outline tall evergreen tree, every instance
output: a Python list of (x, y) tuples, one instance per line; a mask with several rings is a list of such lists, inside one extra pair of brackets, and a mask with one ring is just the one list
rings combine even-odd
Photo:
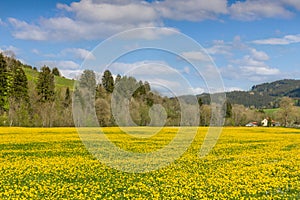
[(16, 99), (15, 100), (19, 101), (23, 100), (21, 101), (29, 102), (28, 89), (28, 83), (26, 75), (24, 71), (21, 67), (17, 67), (14, 69), (13, 78), (13, 86), (11, 96)]
[(52, 70), (52, 74), (56, 76), (60, 76), (60, 72), (58, 68), (56, 67), (55, 66)]
[(53, 101), (54, 100), (55, 86), (54, 80), (54, 76), (51, 72), (51, 71), (48, 66), (44, 66), (41, 68), (41, 72), (39, 73), (38, 80), (36, 87), (38, 94), (39, 96), (40, 94), (40, 101), (43, 102)]
[(114, 89), (114, 80), (110, 71), (108, 70), (106, 70), (103, 75), (102, 80), (102, 84), (105, 89), (108, 93), (112, 93)]
[(226, 108), (225, 117), (228, 118), (232, 117), (232, 106), (230, 102), (229, 101), (226, 101), (225, 105), (226, 103)]
[(70, 105), (72, 100), (71, 97), (70, 90), (68, 86), (66, 89), (64, 101), (63, 105), (64, 103), (64, 107), (69, 107), (69, 105)]
[(0, 52), (0, 109), (1, 111), (5, 111), (8, 110), (8, 71), (6, 62), (4, 57)]

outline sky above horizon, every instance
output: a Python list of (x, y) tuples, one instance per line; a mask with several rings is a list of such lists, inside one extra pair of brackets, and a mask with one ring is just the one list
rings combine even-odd
[[(139, 79), (146, 80), (157, 86), (158, 91), (178, 89), (178, 94), (197, 94), (208, 91), (208, 79), (220, 81), (216, 77), (207, 75), (211, 73), (220, 73), (226, 91), (237, 90), (249, 90), (253, 85), (283, 79), (300, 79), (300, 58), (299, 54), (300, 46), (300, 0), (294, 0), (210, 0), (188, 0), (184, 1), (176, 0), (145, 1), (133, 0), (64, 0), (42, 1), (28, 0), (20, 1), (13, 0), (0, 2), (0, 52), (12, 55), (26, 64), (39, 68), (44, 65), (58, 67), (64, 76), (73, 78), (85, 68), (90, 66), (99, 67), (99, 73), (106, 67), (111, 70), (113, 74), (132, 75)], [(116, 53), (104, 47), (107, 40), (115, 39), (115, 35), (136, 28), (140, 28), (135, 34), (117, 38), (119, 43), (115, 47), (120, 49), (127, 48), (132, 50), (125, 54), (115, 55), (116, 59), (109, 66), (100, 59), (108, 57), (107, 52)], [(188, 41), (194, 41), (201, 45), (201, 49), (172, 50), (185, 45), (185, 41), (177, 41), (178, 37), (173, 37), (174, 41), (168, 40), (175, 34), (181, 34), (180, 39)], [(167, 51), (155, 49), (142, 48), (150, 44), (156, 46), (163, 45), (164, 41), (175, 44), (168, 47)], [(207, 68), (197, 68), (201, 75), (194, 75), (198, 73), (193, 67), (193, 61), (208, 62)], [(181, 84), (180, 80), (188, 82), (188, 84)], [(157, 29), (145, 28), (143, 27), (157, 27)]]

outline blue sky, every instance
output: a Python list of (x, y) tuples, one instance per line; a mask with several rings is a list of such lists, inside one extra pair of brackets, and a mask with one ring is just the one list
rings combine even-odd
[[(101, 74), (102, 70), (107, 67), (115, 74), (134, 75), (139, 79), (147, 80), (151, 83), (173, 90), (178, 89), (178, 94), (193, 93), (200, 93), (208, 90), (207, 79), (218, 79), (213, 76), (208, 76), (209, 73), (220, 73), (226, 90), (249, 90), (253, 85), (285, 78), (300, 79), (300, 73), (300, 0), (249, 0), (237, 1), (215, 0), (165, 0), (161, 1), (115, 0), (61, 0), (41, 1), (29, 0), (19, 1), (1, 1), (0, 10), (0, 51), (11, 55), (13, 51), (15, 56), (23, 62), (39, 68), (45, 64), (51, 67), (58, 67), (64, 76), (72, 78), (85, 68), (93, 68)], [(198, 42), (204, 49), (186, 49), (177, 56), (167, 51), (141, 49), (129, 52), (125, 55), (113, 55), (118, 58), (108, 67), (101, 61), (108, 52), (100, 46), (108, 38), (123, 31), (145, 27), (158, 27), (156, 31), (147, 29), (123, 40), (118, 48), (126, 48), (130, 46), (143, 47), (143, 44), (159, 44), (164, 40), (168, 41), (174, 31)], [(208, 60), (202, 58), (207, 52), (211, 59), (206, 68), (201, 68), (200, 75), (195, 71), (191, 62)], [(175, 49), (182, 44), (177, 41), (173, 41)], [(183, 78), (188, 85), (181, 84)], [(215, 68), (212, 72), (212, 64)]]

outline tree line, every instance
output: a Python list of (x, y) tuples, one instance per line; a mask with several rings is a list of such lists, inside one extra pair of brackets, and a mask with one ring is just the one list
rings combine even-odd
[[(182, 100), (181, 97), (165, 97), (152, 90), (150, 84), (146, 81), (139, 81), (132, 77), (118, 75), (114, 78), (111, 72), (107, 70), (104, 72), (100, 80), (97, 80), (95, 72), (91, 70), (85, 70), (77, 80), (74, 88), (64, 87), (57, 87), (55, 80), (55, 76), (60, 76), (60, 71), (56, 68), (51, 69), (47, 66), (43, 66), (39, 71), (35, 68), (24, 64), (13, 58), (0, 54), (0, 126), (7, 126), (53, 127), (74, 126), (90, 126), (95, 125), (95, 119), (85, 119), (84, 121), (76, 116), (88, 116), (87, 113), (95, 112), (97, 125), (104, 126), (130, 125), (147, 126), (152, 126), (161, 125), (161, 119), (164, 119), (164, 126), (196, 125), (189, 120), (183, 121), (182, 110), (192, 114), (195, 110), (189, 101)], [(225, 125), (230, 126), (243, 126), (249, 122), (254, 121), (261, 121), (263, 118), (268, 117), (280, 122), (285, 126), (300, 123), (300, 117), (299, 108), (295, 107), (292, 99), (287, 98), (283, 98), (280, 104), (280, 109), (271, 115), (261, 110), (232, 103), (228, 101), (222, 106), (224, 113), (225, 121)], [(212, 115), (212, 109), (215, 105), (210, 103), (205, 99), (198, 96), (197, 103), (199, 114), (198, 125), (203, 126), (209, 126), (214, 117), (219, 117)], [(29, 68), (38, 72), (38, 76), (36, 80), (28, 80), (23, 68)], [(127, 103), (128, 110), (124, 110), (120, 103)], [(84, 105), (84, 109), (77, 109), (72, 105)], [(161, 112), (156, 105), (160, 105), (163, 109)], [(88, 106), (84, 104), (91, 102)], [(124, 98), (120, 101), (121, 97), (126, 97)], [(75, 117), (72, 116), (75, 111)]]

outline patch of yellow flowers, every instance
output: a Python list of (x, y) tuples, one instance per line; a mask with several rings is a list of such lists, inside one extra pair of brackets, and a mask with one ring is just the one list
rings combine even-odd
[[(195, 140), (183, 156), (168, 166), (159, 170), (147, 173), (136, 174), (121, 172), (106, 166), (94, 158), (86, 149), (82, 143), (75, 128), (0, 128), (0, 199), (134, 199), (163, 199), (167, 198), (178, 199), (226, 199), (230, 198), (241, 199), (300, 199), (300, 130), (283, 128), (224, 128), (218, 143), (208, 155), (201, 159), (197, 156), (208, 128), (199, 128)], [(127, 135), (117, 128), (103, 128), (109, 139), (125, 150), (137, 152), (153, 151), (161, 148), (174, 138), (177, 128), (165, 128), (151, 138), (135, 138)], [(126, 128), (141, 134), (148, 131), (152, 132), (151, 128)]]

